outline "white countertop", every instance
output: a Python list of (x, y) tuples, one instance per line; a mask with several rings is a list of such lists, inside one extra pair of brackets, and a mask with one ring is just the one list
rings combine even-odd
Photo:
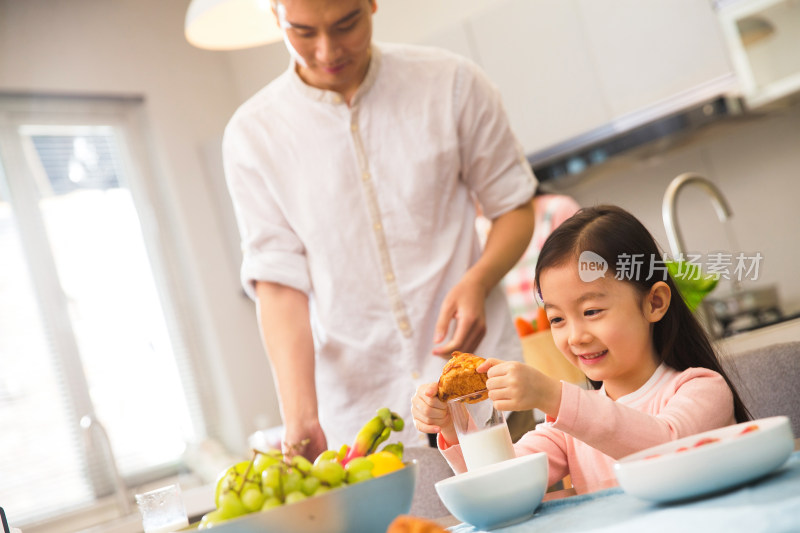
[(716, 341), (715, 345), (722, 355), (734, 355), (749, 350), (778, 343), (796, 341), (800, 340), (800, 319), (795, 319), (754, 330), (742, 333)]

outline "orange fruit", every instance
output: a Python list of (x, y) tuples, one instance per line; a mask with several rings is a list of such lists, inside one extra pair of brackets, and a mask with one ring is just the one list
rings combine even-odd
[(373, 477), (378, 477), (403, 468), (404, 464), (400, 458), (392, 452), (386, 451), (380, 451), (369, 455), (367, 457), (374, 465), (371, 471)]

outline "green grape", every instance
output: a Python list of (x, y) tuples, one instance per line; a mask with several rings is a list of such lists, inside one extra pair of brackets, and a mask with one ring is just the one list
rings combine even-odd
[(263, 504), (261, 510), (263, 511), (267, 511), (274, 508), (282, 505), (281, 500), (275, 497), (271, 497), (266, 499)]
[(226, 491), (221, 495), (218, 509), (220, 512), (220, 517), (227, 519), (233, 518), (248, 513), (240, 498), (234, 491)]
[(241, 475), (242, 477), (251, 463), (248, 461), (243, 461), (233, 465), (224, 471), (218, 476), (215, 493), (215, 505), (219, 507), (220, 496), (223, 490), (226, 489), (236, 488), (237, 480), (241, 481)]
[(250, 489), (254, 489), (261, 490), (261, 481), (260, 476), (256, 477), (249, 477), (245, 479), (243, 483), (241, 479), (234, 488), (237, 492), (241, 494)]
[(301, 483), (301, 491), (308, 496), (314, 495), (321, 485), (320, 479), (310, 476), (303, 479)]
[(294, 455), (291, 460), (291, 464), (298, 469), (301, 473), (305, 474), (309, 473), (312, 467), (312, 463), (304, 457), (299, 455)]
[(203, 516), (197, 528), (198, 530), (209, 529), (214, 526), (218, 525), (226, 520), (222, 515), (220, 510), (216, 510), (208, 513)]
[(322, 482), (332, 487), (337, 487), (343, 482), (345, 475), (345, 468), (337, 461), (324, 461), (316, 464), (312, 467), (311, 475), (317, 478)]
[(300, 471), (290, 467), (287, 472), (283, 475), (281, 479), (284, 495), (288, 496), (289, 493), (301, 490), (301, 484), (303, 477)]
[(307, 499), (307, 496), (303, 493), (299, 491), (292, 491), (287, 494), (285, 502), (287, 504), (298, 502), (302, 500)]
[(248, 488), (241, 493), (241, 501), (248, 512), (253, 512), (261, 509), (265, 498), (261, 491), (257, 488)]
[(371, 460), (364, 457), (356, 457), (347, 463), (346, 470), (349, 474), (364, 470), (370, 471), (374, 468), (374, 464)]
[(347, 473), (347, 484), (353, 484), (368, 480), (374, 478), (370, 470), (358, 470), (356, 471), (352, 471)]
[(323, 494), (332, 490), (331, 487), (324, 485), (320, 485), (317, 489), (314, 494), (316, 496)]
[(282, 454), (275, 450), (268, 452), (258, 452), (253, 461), (252, 473), (258, 476), (267, 468), (279, 462), (282, 458)]
[(277, 494), (274, 488), (270, 487), (263, 487), (262, 492), (263, 495), (265, 499), (268, 499), (273, 497), (277, 497)]
[(321, 462), (326, 461), (333, 460), (338, 458), (336, 451), (332, 450), (326, 450), (319, 454), (319, 456), (314, 460), (314, 465), (318, 464)]
[(346, 481), (348, 484), (352, 484), (367, 480), (373, 477), (371, 472), (374, 467), (374, 463), (365, 457), (357, 457), (348, 462), (346, 469), (347, 474), (346, 477)]
[(266, 469), (262, 474), (262, 490), (266, 490), (268, 488), (273, 490), (273, 495), (282, 500), (283, 494), (281, 480), (282, 470), (282, 463), (279, 463)]

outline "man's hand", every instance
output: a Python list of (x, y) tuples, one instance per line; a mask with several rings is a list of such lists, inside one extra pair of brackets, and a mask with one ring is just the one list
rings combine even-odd
[(301, 455), (313, 462), (319, 454), (327, 449), (327, 441), (318, 420), (304, 422), (298, 426), (290, 425), (287, 423), (284, 436), (282, 443), (282, 451), (287, 459), (295, 455)]
[(451, 322), (455, 320), (455, 327), (453, 335), (449, 342), (434, 348), (433, 354), (448, 356), (455, 350), (471, 353), (476, 349), (486, 333), (485, 302), (487, 291), (486, 287), (479, 283), (472, 281), (465, 276), (462, 280), (451, 289), (443, 301), (436, 324), (434, 343), (438, 344), (444, 341)]
[(532, 235), (534, 216), (532, 202), (528, 202), (494, 219), (483, 252), (476, 263), (470, 267), (461, 279), (448, 293), (443, 301), (435, 328), (434, 345), (444, 342), (451, 323), (456, 322), (453, 335), (449, 342), (434, 349), (432, 354), (449, 356), (454, 350), (465, 352), (474, 352), (486, 333), (485, 301), (490, 291), (516, 263), (528, 246)]
[(547, 376), (531, 366), (521, 362), (513, 361), (506, 361), (490, 358), (476, 368), (476, 372), (486, 372), (488, 376), (487, 387), (489, 396), (497, 410), (508, 411), (520, 411), (538, 408), (553, 417), (557, 418), (561, 397), (561, 383)]
[[(289, 456), (299, 454), (313, 461), (326, 447), (326, 439), (319, 423), (317, 407), (317, 396), (315, 382), (315, 357), (307, 294), (292, 288), (275, 283), (259, 281), (255, 287), (258, 304), (258, 313), (264, 345), (273, 370), (273, 376), (280, 401), (285, 430), (283, 449)], [(301, 444), (308, 438), (307, 444)]]

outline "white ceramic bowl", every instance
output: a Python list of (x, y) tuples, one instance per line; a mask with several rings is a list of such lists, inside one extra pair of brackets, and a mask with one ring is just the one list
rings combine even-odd
[(441, 480), (435, 484), (436, 490), (447, 509), (458, 519), (479, 529), (492, 529), (524, 520), (531, 517), (543, 498), (547, 486), (548, 476), (548, 465), (546, 453), (538, 453), (518, 457), (497, 463)]
[(404, 468), (370, 480), (332, 490), (323, 494), (263, 512), (257, 512), (224, 522), (208, 530), (214, 533), (367, 533), (385, 532), (396, 516), (409, 513), (416, 482), (418, 466), (414, 460)]
[[(643, 450), (619, 460), (614, 466), (616, 476), (623, 490), (639, 498), (656, 502), (666, 502), (687, 499), (728, 489), (764, 476), (782, 465), (793, 451), (794, 439), (789, 419), (783, 415), (738, 424), (705, 432)], [(744, 432), (752, 426), (757, 426), (756, 430)], [(717, 439), (709, 443), (706, 439)]]

